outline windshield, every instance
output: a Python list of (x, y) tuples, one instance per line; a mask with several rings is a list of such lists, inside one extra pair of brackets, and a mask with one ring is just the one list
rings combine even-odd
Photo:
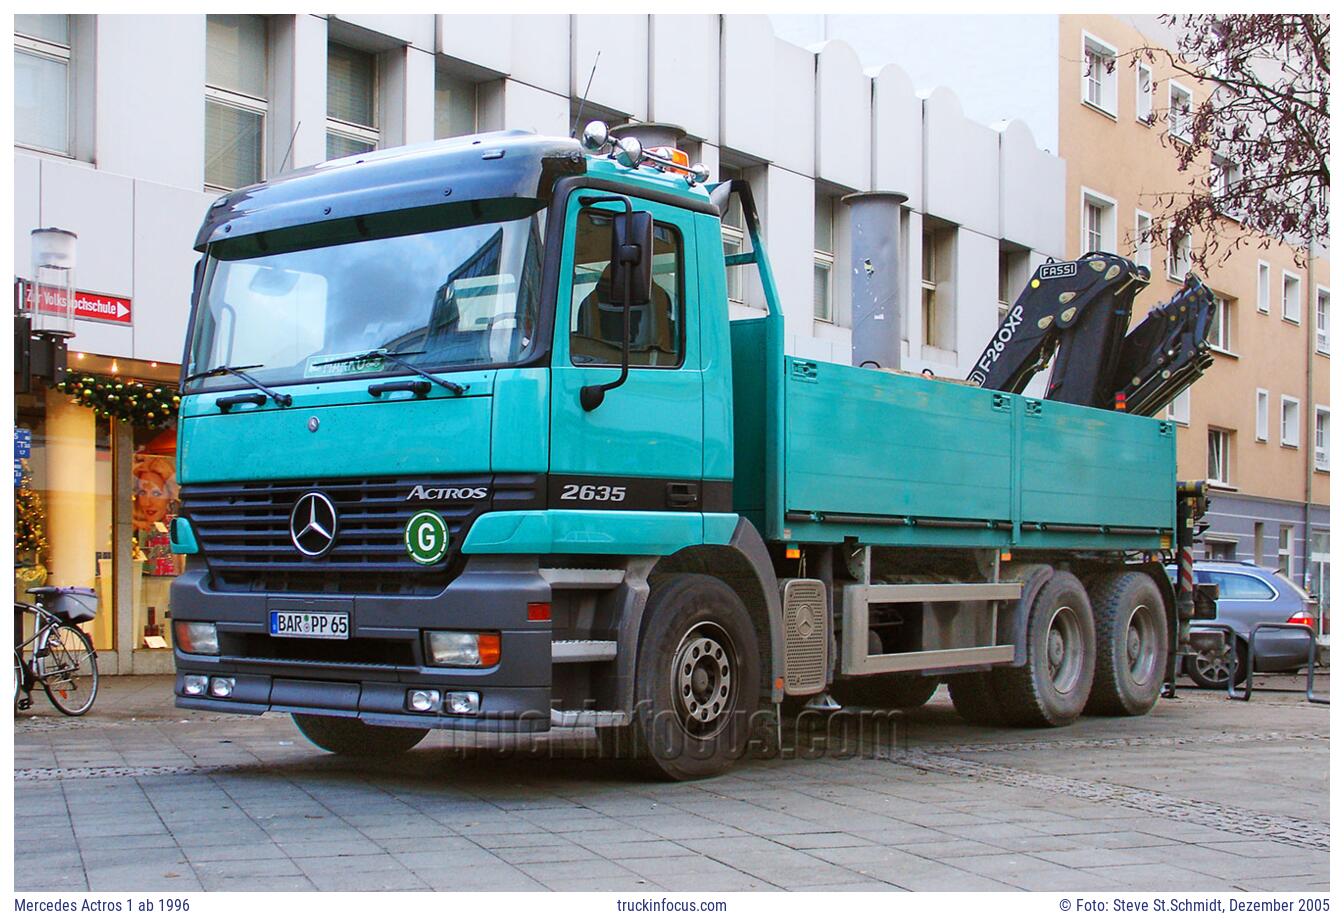
[[(475, 224), (394, 237), (370, 239), (277, 254), (229, 259), (211, 253), (193, 331), (188, 376), (222, 366), (249, 367), (259, 381), (274, 384), (371, 373), (406, 373), (394, 363), (364, 354), (380, 348), (428, 371), (517, 363), (530, 354), (537, 332), (542, 260), (539, 215), (514, 220)], [(234, 376), (197, 381), (193, 388), (237, 388), (241, 382)]]

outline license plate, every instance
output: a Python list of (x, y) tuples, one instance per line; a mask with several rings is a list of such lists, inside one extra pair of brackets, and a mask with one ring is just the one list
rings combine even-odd
[(349, 638), (349, 613), (330, 611), (311, 611), (271, 610), (270, 615), (270, 635), (277, 637), (294, 637), (343, 640)]

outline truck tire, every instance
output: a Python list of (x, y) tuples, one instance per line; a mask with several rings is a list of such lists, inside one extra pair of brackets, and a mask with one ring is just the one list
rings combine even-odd
[(1025, 664), (1020, 667), (997, 668), (989, 673), (991, 687), (999, 699), (1006, 724), (1023, 727), (1050, 727), (1070, 724), (1083, 712), (1091, 690), (1096, 664), (1096, 647), (1093, 611), (1085, 589), (1079, 580), (1068, 572), (1056, 571), (1036, 596), (1028, 615)]
[(856, 678), (847, 678), (837, 681), (832, 688), (833, 694), (842, 705), (884, 709), (916, 709), (924, 705), (937, 690), (941, 680), (935, 677), (926, 677), (915, 674), (890, 674)]
[(1133, 716), (1145, 714), (1156, 704), (1165, 675), (1168, 651), (1168, 618), (1162, 595), (1150, 576), (1144, 572), (1110, 572), (1090, 584), (1090, 592), (1094, 613), (1096, 637), (1096, 667), (1090, 696), (1084, 711), (1090, 715)]
[(331, 753), (353, 756), (380, 757), (409, 751), (429, 733), (427, 729), (406, 728), (370, 725), (356, 718), (335, 717), (293, 713), (291, 717), (299, 730), (311, 743)]
[(659, 780), (683, 780), (712, 776), (726, 771), (747, 750), (752, 714), (760, 697), (760, 655), (755, 627), (742, 601), (723, 581), (705, 574), (674, 574), (657, 583), (647, 602), (637, 659), (636, 706), (631, 739), (613, 733), (601, 741), (629, 741), (643, 773)]
[(992, 727), (1004, 725), (1007, 719), (990, 679), (990, 672), (976, 672), (950, 676), (947, 681), (950, 696), (957, 714), (971, 724)]

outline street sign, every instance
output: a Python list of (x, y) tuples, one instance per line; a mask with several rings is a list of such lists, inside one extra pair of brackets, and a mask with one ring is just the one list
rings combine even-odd
[(14, 450), (16, 459), (27, 459), (31, 457), (32, 433), (30, 429), (20, 428), (16, 428), (14, 432)]
[[(132, 324), (132, 302), (130, 297), (81, 291), (75, 291), (74, 317), (78, 319), (128, 326)], [(37, 306), (37, 312), (49, 314), (59, 314), (63, 305), (62, 292), (54, 289), (43, 288), (43, 302)], [(31, 311), (34, 298), (32, 284), (26, 283), (25, 299)]]

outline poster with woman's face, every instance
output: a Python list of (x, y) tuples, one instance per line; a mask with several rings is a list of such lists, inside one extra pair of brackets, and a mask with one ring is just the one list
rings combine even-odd
[(137, 453), (132, 458), (133, 491), (132, 523), (135, 530), (164, 532), (168, 524), (176, 514), (179, 500), (174, 458), (155, 454)]

